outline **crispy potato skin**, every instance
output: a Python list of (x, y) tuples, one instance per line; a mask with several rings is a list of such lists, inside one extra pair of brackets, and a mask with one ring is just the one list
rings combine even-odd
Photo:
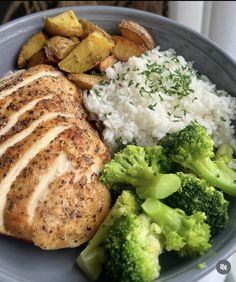
[(132, 21), (122, 20), (119, 26), (119, 28), (123, 37), (139, 45), (143, 45), (150, 49), (154, 48), (155, 47), (155, 43), (152, 37), (148, 31), (142, 26), (137, 23)]
[(83, 73), (73, 73), (75, 74), (70, 74), (68, 75), (68, 79), (72, 81), (78, 86), (82, 89), (90, 89), (95, 85), (99, 84), (103, 79), (101, 76), (85, 74)]
[(82, 26), (83, 30), (83, 35), (82, 33), (81, 39), (82, 39), (86, 38), (89, 34), (95, 31), (99, 32), (105, 37), (111, 40), (111, 36), (104, 30), (100, 27), (93, 23), (85, 19), (81, 19), (80, 22)]
[(27, 65), (27, 61), (35, 54), (43, 48), (47, 40), (47, 39), (46, 35), (42, 32), (37, 32), (39, 33), (34, 34), (22, 47), (18, 57), (18, 66), (19, 68), (23, 68)]
[(119, 60), (123, 61), (127, 61), (131, 56), (137, 56), (137, 57), (141, 56), (144, 52), (148, 50), (148, 48), (144, 46), (135, 44), (135, 43), (121, 36), (113, 36), (113, 40), (115, 41), (115, 46), (112, 52), (115, 57)]
[(55, 36), (56, 35), (69, 37), (74, 36), (81, 36), (83, 33), (82, 25), (81, 25), (76, 16), (72, 10), (69, 10), (65, 12), (53, 17), (46, 18), (44, 26), (47, 33), (48, 33)]
[(50, 64), (50, 62), (46, 55), (45, 50), (44, 48), (40, 50), (36, 53), (29, 59), (27, 67), (29, 68), (40, 64)]
[(33, 67), (34, 66), (42, 64), (46, 64), (56, 66), (59, 60), (55, 57), (47, 47), (45, 47), (39, 51), (32, 56), (29, 60), (27, 66), (29, 68)]
[(59, 36), (54, 36), (48, 40), (46, 44), (48, 48), (52, 53), (54, 56), (60, 60), (61, 60), (67, 56), (75, 47), (78, 44), (73, 41), (72, 40), (65, 37)]
[(95, 32), (90, 33), (88, 37), (79, 43), (59, 64), (59, 68), (64, 71), (70, 73), (81, 73), (86, 71), (92, 68), (102, 61), (107, 57), (108, 57), (114, 45), (113, 41), (109, 40), (100, 33), (95, 31)]

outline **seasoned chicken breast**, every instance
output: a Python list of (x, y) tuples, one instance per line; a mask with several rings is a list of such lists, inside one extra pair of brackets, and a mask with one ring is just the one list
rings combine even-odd
[(79, 246), (91, 238), (110, 209), (110, 195), (106, 188), (98, 181), (98, 175), (101, 167), (109, 158), (109, 150), (100, 139), (98, 134), (86, 120), (86, 114), (82, 104), (81, 94), (74, 85), (64, 77), (62, 73), (47, 65), (40, 65), (25, 71), (17, 72), (0, 80), (0, 233), (27, 240), (44, 249), (54, 249)]

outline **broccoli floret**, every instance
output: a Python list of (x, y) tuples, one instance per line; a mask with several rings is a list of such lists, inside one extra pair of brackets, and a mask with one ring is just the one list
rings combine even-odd
[(120, 189), (120, 185), (115, 184), (122, 183), (129, 184), (136, 189), (136, 192), (142, 200), (150, 197), (162, 199), (170, 195), (174, 192), (177, 191), (180, 186), (180, 179), (176, 174), (162, 173), (163, 169), (165, 166), (165, 160), (162, 153), (162, 147), (156, 146), (151, 149), (147, 147), (147, 153), (144, 147), (129, 145), (121, 151), (117, 153), (111, 161), (103, 167), (100, 179), (111, 191), (113, 190)]
[(76, 261), (79, 266), (89, 279), (96, 280), (101, 273), (104, 259), (104, 250), (102, 246), (103, 242), (106, 238), (111, 229), (115, 225), (117, 220), (121, 217), (131, 214), (138, 214), (140, 208), (138, 200), (131, 191), (123, 191), (116, 201), (114, 205), (94, 236), (89, 242), (86, 248), (81, 252)]
[(215, 154), (215, 160), (223, 159), (227, 165), (228, 164), (232, 161), (235, 162), (236, 162), (236, 161), (233, 156), (234, 154), (234, 150), (232, 146), (228, 143), (223, 143), (223, 144), (219, 146)]
[(149, 166), (157, 173), (169, 173), (175, 171), (176, 167), (176, 163), (175, 163), (165, 156), (163, 152), (163, 148), (160, 146), (154, 146), (150, 147), (143, 147), (145, 152), (145, 159), (148, 165)]
[(208, 134), (205, 128), (196, 123), (192, 123), (185, 128), (175, 133), (170, 133), (165, 136), (160, 142), (164, 149), (164, 153), (168, 156), (174, 161), (180, 164), (185, 168), (189, 169), (197, 175), (202, 178), (206, 180), (213, 186), (220, 188), (224, 192), (232, 196), (236, 196), (236, 174), (233, 170), (228, 167), (222, 165), (222, 161), (214, 161), (210, 159), (214, 157), (213, 144), (213, 140)]
[(202, 270), (206, 268), (206, 262), (202, 262), (198, 264), (197, 267), (199, 270)]
[(161, 231), (165, 238), (165, 247), (167, 251), (176, 250), (180, 256), (193, 255), (203, 255), (211, 246), (209, 242), (210, 238), (210, 226), (204, 222), (205, 218), (205, 214), (201, 212), (196, 212), (189, 216), (185, 214), (183, 210), (171, 208), (158, 200), (149, 198), (141, 205), (146, 214), (155, 222), (161, 227)]
[(154, 223), (151, 223), (150, 219), (144, 214), (137, 215), (131, 215), (120, 218), (119, 222), (112, 229), (104, 243), (104, 253), (105, 257), (104, 266), (105, 272), (109, 279), (109, 281), (130, 282), (148, 282), (153, 280), (159, 276), (160, 268), (158, 258), (162, 250), (162, 243), (160, 235), (160, 229), (158, 225)]
[(188, 175), (180, 172), (176, 174), (181, 178), (181, 185), (180, 189), (170, 196), (164, 200), (166, 204), (173, 208), (179, 208), (185, 211), (187, 215), (190, 215), (197, 211), (204, 212), (206, 216), (206, 223), (210, 224), (211, 230), (211, 235), (214, 235), (220, 232), (225, 226), (227, 222), (228, 218), (228, 209), (229, 201), (225, 200), (222, 192), (217, 190), (211, 186), (204, 180), (198, 178), (192, 175)]
[(215, 157), (215, 161), (218, 167), (231, 177), (235, 177), (236, 173), (235, 174), (236, 164), (236, 159), (234, 159), (234, 151), (232, 146), (228, 143), (223, 143), (225, 144), (220, 145), (216, 152)]

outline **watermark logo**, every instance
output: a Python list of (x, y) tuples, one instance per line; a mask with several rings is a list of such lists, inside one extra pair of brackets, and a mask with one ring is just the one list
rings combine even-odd
[(224, 259), (219, 261), (218, 262), (216, 265), (216, 270), (219, 272), (217, 273), (223, 274), (227, 274), (229, 273), (231, 269), (231, 265), (229, 261)]

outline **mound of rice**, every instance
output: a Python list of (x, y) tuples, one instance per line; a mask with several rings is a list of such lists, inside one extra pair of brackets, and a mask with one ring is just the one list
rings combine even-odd
[(222, 143), (228, 141), (235, 146), (233, 136), (234, 132), (234, 128), (230, 121), (235, 120), (236, 112), (236, 98), (230, 96), (224, 91), (216, 90), (215, 85), (210, 82), (205, 76), (200, 76), (190, 63), (186, 62), (182, 56), (176, 56), (174, 50), (170, 49), (166, 51), (159, 51), (158, 47), (137, 58), (132, 56), (126, 63), (117, 62), (113, 67), (106, 70), (106, 74), (109, 79), (108, 82), (95, 86), (89, 91), (85, 93), (84, 98), (85, 105), (89, 111), (96, 113), (105, 126), (103, 133), (104, 140), (111, 148), (115, 149), (118, 144), (136, 143), (138, 145), (148, 146), (153, 145), (162, 138), (169, 132), (174, 132), (184, 128), (192, 121), (196, 121), (205, 127), (212, 136), (216, 147)]

